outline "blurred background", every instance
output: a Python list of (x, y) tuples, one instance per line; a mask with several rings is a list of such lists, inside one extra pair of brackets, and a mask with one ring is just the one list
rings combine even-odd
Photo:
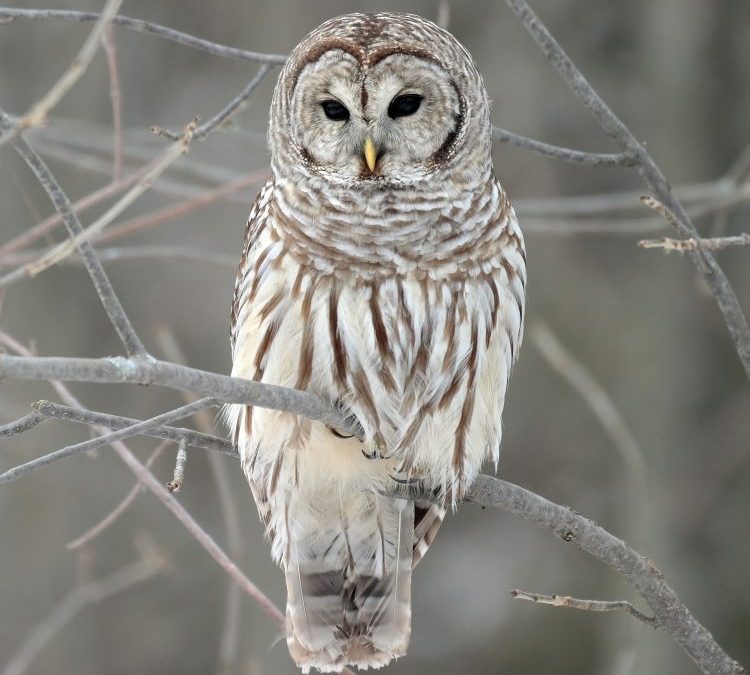
[[(656, 562), (685, 603), (733, 657), (750, 663), (750, 388), (719, 312), (687, 257), (637, 247), (639, 239), (673, 234), (637, 201), (644, 188), (632, 169), (579, 167), (497, 144), (495, 171), (514, 199), (526, 235), (529, 264), (528, 332), (507, 403), (500, 475), (596, 520)], [(244, 594), (227, 609), (228, 577), (153, 496), (144, 493), (99, 537), (73, 552), (65, 547), (115, 507), (132, 488), (134, 477), (109, 448), (92, 457), (79, 455), (0, 488), (0, 672), (77, 584), (108, 577), (155, 547), (163, 564), (153, 576), (80, 610), (37, 654), (26, 672), (43, 674), (218, 673), (291, 675), (296, 672), (275, 624)], [(413, 635), (409, 653), (387, 672), (406, 675), (441, 673), (676, 674), (698, 672), (674, 641), (622, 614), (597, 614), (524, 603), (509, 596), (512, 588), (598, 599), (636, 599), (620, 576), (588, 556), (514, 516), (467, 505), (448, 519), (413, 581)], [(703, 236), (749, 231), (746, 172), (736, 164), (750, 140), (750, 3), (733, 0), (631, 0), (615, 3), (537, 0), (532, 6), (598, 91), (648, 148), (691, 211)], [(266, 115), (278, 70), (273, 71), (228, 126), (197, 143), (109, 228), (128, 223), (132, 233), (96, 246), (114, 259), (105, 264), (121, 299), (149, 351), (172, 359), (177, 345), (189, 366), (229, 373), (228, 311), (248, 207), (267, 172)], [(495, 125), (548, 142), (591, 151), (617, 151), (557, 76), (504, 3), (467, 0), (449, 5), (449, 28), (472, 52), (486, 81)], [(157, 38), (116, 27), (124, 138), (125, 177), (160, 153), (169, 142), (148, 132), (152, 124), (179, 130), (197, 113), (206, 121), (243, 88), (258, 66), (216, 57)], [(347, 2), (127, 0), (120, 11), (228, 45), (283, 55), (324, 19), (350, 11), (403, 10), (436, 20), (446, 4), (428, 0)], [(67, 263), (9, 287), (2, 301), (0, 329), (40, 355), (101, 357), (122, 351), (82, 266)], [(48, 127), (27, 134), (72, 198), (76, 200), (112, 182), (112, 114), (107, 59), (100, 50), (86, 74), (52, 114)], [(285, 602), (282, 576), (272, 563), (249, 491), (237, 461), (192, 449), (180, 500), (278, 606)], [(77, 52), (93, 24), (19, 20), (0, 27), (0, 107), (20, 115), (46, 92)], [(0, 246), (52, 213), (47, 197), (9, 146), (0, 151)], [(143, 419), (183, 403), (179, 392), (133, 386), (70, 385), (86, 407)], [(0, 471), (91, 435), (80, 425), (53, 421), (1, 445)], [(31, 401), (57, 396), (46, 383), (0, 382), (0, 425), (26, 414)], [(750, 310), (750, 249), (739, 247), (718, 254), (747, 314)], [(598, 402), (604, 391), (623, 423), (608, 433), (569, 377), (582, 367), (601, 389), (585, 388)], [(59, 228), (29, 248), (0, 257), (2, 274), (64, 235)], [(164, 483), (173, 475), (174, 445), (158, 456), (152, 469)], [(100, 10), (102, 1), (68, 0), (48, 3), (59, 9)], [(138, 438), (128, 444), (144, 460), (158, 443)], [(84, 225), (92, 223), (112, 198), (80, 213)], [(182, 204), (184, 214), (161, 211)], [(218, 420), (207, 423), (224, 435)]]

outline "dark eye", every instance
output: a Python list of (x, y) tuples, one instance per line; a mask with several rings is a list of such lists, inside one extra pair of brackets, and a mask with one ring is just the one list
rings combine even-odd
[(321, 105), (327, 117), (332, 120), (337, 121), (345, 121), (349, 119), (350, 114), (347, 108), (338, 101), (333, 100), (322, 101)]
[(416, 94), (406, 94), (395, 97), (391, 102), (388, 109), (388, 116), (394, 119), (414, 114), (419, 108), (423, 97)]

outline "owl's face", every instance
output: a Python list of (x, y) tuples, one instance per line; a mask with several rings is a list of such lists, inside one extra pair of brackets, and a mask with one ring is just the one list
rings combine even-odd
[(398, 53), (386, 56), (366, 69), (350, 54), (340, 49), (332, 49), (300, 72), (291, 103), (292, 134), (307, 160), (321, 171), (347, 181), (409, 181), (430, 173), (441, 160), (441, 150), (454, 138), (461, 119), (461, 101), (458, 90), (447, 73), (437, 64), (423, 57)]
[(378, 14), (352, 14), (327, 21), (306, 37), (293, 51), (282, 72), (274, 94), (269, 131), (274, 174), (296, 181), (309, 179), (367, 190), (408, 186), (428, 180), (470, 183), (484, 179), (491, 170), (489, 106), (483, 83), (470, 55), (450, 34), (416, 15), (382, 13)]

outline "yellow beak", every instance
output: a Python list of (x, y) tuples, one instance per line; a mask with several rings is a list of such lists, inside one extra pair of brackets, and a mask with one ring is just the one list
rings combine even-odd
[(375, 168), (376, 164), (377, 156), (377, 152), (374, 144), (370, 136), (368, 136), (365, 142), (364, 147), (364, 154), (365, 160), (370, 171), (373, 172)]

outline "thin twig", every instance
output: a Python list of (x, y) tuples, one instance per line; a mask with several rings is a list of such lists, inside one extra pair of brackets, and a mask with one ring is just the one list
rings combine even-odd
[(13, 481), (36, 470), (56, 461), (110, 444), (114, 441), (122, 440), (143, 434), (148, 431), (155, 428), (189, 416), (202, 409), (219, 405), (219, 402), (215, 399), (208, 397), (195, 402), (115, 431), (103, 434), (90, 440), (68, 446), (25, 463), (0, 474), (0, 484)]
[[(92, 541), (110, 527), (130, 506), (144, 489), (140, 482), (136, 481), (134, 485), (129, 492), (118, 505), (98, 522), (76, 538), (65, 545), (68, 550), (74, 550)], [(145, 463), (146, 468), (150, 468), (154, 462), (169, 443), (169, 441), (162, 441), (154, 450)], [(212, 452), (210, 456), (215, 456)]]
[(644, 614), (637, 609), (630, 602), (622, 600), (614, 601), (603, 601), (583, 599), (560, 595), (546, 595), (515, 589), (510, 592), (513, 598), (559, 607), (563, 607), (596, 612), (625, 611), (646, 626), (658, 628), (657, 618)]
[(169, 493), (175, 493), (180, 492), (184, 483), (185, 469), (187, 458), (187, 442), (184, 437), (179, 440), (173, 479), (165, 486)]
[[(151, 473), (130, 451), (122, 441), (114, 441), (111, 446), (137, 477), (140, 483), (155, 495), (180, 521), (190, 533), (222, 568), (277, 624), (283, 627), (284, 615), (252, 581), (247, 577), (174, 497), (165, 490), (161, 484)], [(81, 404), (65, 385), (58, 382), (51, 382), (66, 403), (74, 408), (82, 408)], [(19, 351), (29, 357), (29, 351), (8, 336), (0, 333), (0, 338), (5, 338), (6, 342), (17, 345)], [(354, 675), (347, 669), (341, 672), (347, 675)], [(95, 427), (101, 434), (107, 430)]]
[[(507, 4), (516, 15), (550, 63), (596, 120), (605, 133), (616, 140), (625, 153), (635, 160), (634, 165), (659, 202), (674, 215), (678, 230), (683, 237), (700, 238), (683, 206), (674, 195), (665, 177), (645, 148), (600, 97), (524, 0), (505, 0)], [(746, 374), (750, 380), (750, 329), (737, 298), (724, 272), (710, 253), (702, 248), (688, 253), (717, 301)]]
[[(139, 180), (151, 165), (150, 163), (118, 181), (112, 182), (82, 198), (73, 203), (73, 210), (79, 214), (84, 211), (111, 197), (115, 196)], [(56, 212), (47, 218), (21, 233), (0, 247), (0, 259), (10, 253), (17, 251), (26, 247), (49, 232), (64, 221), (60, 213)]]
[(187, 125), (177, 142), (168, 147), (163, 153), (152, 162), (150, 167), (128, 192), (124, 195), (91, 225), (69, 239), (53, 247), (38, 259), (0, 278), (0, 288), (4, 288), (25, 276), (33, 277), (68, 257), (85, 242), (89, 242), (139, 197), (150, 188), (153, 181), (180, 157), (187, 152), (195, 127), (195, 122)]
[(0, 439), (10, 438), (24, 433), (37, 426), (48, 418), (40, 414), (37, 410), (13, 422), (0, 426)]
[(538, 154), (572, 163), (594, 166), (614, 167), (619, 166), (630, 166), (634, 165), (634, 159), (627, 153), (619, 153), (609, 154), (585, 152), (549, 144), (493, 126), (493, 140), (502, 143), (506, 143)]
[(117, 54), (117, 50), (111, 23), (104, 32), (102, 39), (102, 44), (106, 54), (110, 85), (110, 96), (112, 112), (113, 128), (113, 181), (121, 180), (123, 165), (123, 139), (121, 95)]
[[(102, 263), (133, 260), (154, 259), (176, 261), (186, 261), (213, 264), (235, 270), (237, 266), (237, 256), (210, 251), (196, 247), (164, 245), (146, 245), (142, 246), (132, 246), (100, 248), (96, 251)], [(39, 250), (30, 250), (25, 252), (0, 256), (0, 264), (21, 265), (32, 260), (36, 260), (43, 251)], [(83, 265), (83, 261), (77, 257), (70, 257), (60, 261), (61, 265)]]
[(633, 504), (635, 511), (630, 537), (635, 536), (646, 523), (649, 510), (648, 477), (646, 464), (643, 453), (634, 435), (613, 403), (609, 395), (588, 370), (568, 352), (546, 323), (537, 321), (531, 325), (529, 332), (531, 339), (547, 363), (575, 389), (597, 418), (618, 452), (630, 476), (633, 488)]
[(706, 675), (740, 675), (745, 672), (743, 667), (735, 661), (718, 645), (709, 631), (699, 623), (667, 583), (654, 563), (635, 551), (622, 540), (607, 532), (604, 528), (567, 507), (557, 505), (523, 488), (486, 475), (480, 475), (468, 495), (468, 501), (487, 507), (497, 507), (519, 516), (536, 524), (595, 557), (624, 576), (628, 582), (649, 605), (656, 619), (656, 625), (668, 633), (685, 651)]
[(716, 250), (722, 250), (728, 247), (750, 245), (750, 234), (746, 233), (732, 236), (705, 238), (692, 238), (677, 240), (679, 239), (666, 238), (651, 240), (642, 240), (637, 243), (639, 247), (647, 249), (660, 248), (667, 252), (677, 251), (681, 252), (693, 251), (697, 249)]
[[(132, 426), (140, 421), (132, 418), (101, 413), (86, 409), (58, 404), (47, 401), (39, 401), (34, 404), (36, 414), (40, 415), (45, 419), (56, 419), (76, 422), (92, 426), (97, 426), (111, 430), (119, 430)], [(226, 440), (217, 436), (200, 432), (185, 428), (168, 426), (158, 426), (141, 432), (141, 435), (176, 442), (184, 438), (190, 447), (197, 447), (232, 456), (236, 456), (236, 449)]]
[(143, 230), (173, 219), (199, 208), (207, 205), (245, 188), (256, 184), (267, 177), (269, 171), (261, 170), (249, 174), (240, 178), (199, 193), (190, 199), (185, 199), (166, 207), (121, 223), (101, 233), (96, 239), (97, 243), (108, 242), (129, 234)]
[[(280, 65), (286, 61), (286, 55), (279, 55), (262, 53), (221, 45), (154, 23), (125, 16), (117, 15), (112, 20), (112, 24), (140, 32), (155, 35), (189, 47), (195, 48), (220, 57), (246, 61)], [(63, 20), (67, 21), (84, 22), (97, 21), (101, 14), (94, 12), (40, 9), (19, 9), (3, 7), (0, 10), (0, 20), (26, 19)]]
[[(225, 529), (228, 553), (233, 560), (241, 560), (244, 548), (242, 531), (238, 511), (232, 496), (227, 467), (223, 458), (218, 453), (210, 452), (207, 457), (215, 483)], [(228, 675), (235, 672), (241, 635), (241, 590), (231, 579), (227, 582), (225, 608), (217, 659), (215, 675)], [(156, 339), (165, 357), (175, 363), (184, 364), (187, 360), (183, 351), (174, 333), (167, 325), (157, 330)], [(208, 434), (214, 431), (207, 411), (202, 411), (195, 415), (195, 423), (199, 431)], [(190, 402), (196, 398), (190, 392), (181, 392), (185, 401)]]
[[(129, 356), (146, 356), (146, 350), (130, 322), (101, 264), (91, 243), (84, 240), (79, 243), (79, 251), (106, 312)], [(11, 143), (33, 172), (60, 214), (71, 237), (75, 237), (83, 233), (83, 228), (69, 200), (41, 158), (24, 138), (22, 133)], [(10, 119), (4, 111), (0, 108), (0, 127), (8, 129), (11, 125)]]
[(67, 69), (42, 99), (35, 103), (29, 111), (14, 125), (2, 128), (0, 135), (0, 146), (7, 141), (13, 141), (19, 133), (28, 128), (44, 124), (50, 111), (56, 106), (86, 71), (98, 48), (105, 31), (110, 24), (123, 0), (107, 0), (102, 13), (97, 16), (96, 24), (79, 51)]
[[(201, 140), (209, 134), (217, 127), (226, 121), (238, 110), (240, 109), (256, 88), (257, 88), (271, 68), (270, 64), (264, 63), (260, 67), (255, 75), (241, 92), (233, 99), (221, 110), (204, 124), (197, 127), (194, 134), (195, 140)], [(151, 132), (175, 141), (179, 139), (180, 134), (157, 126), (151, 128)]]
[(96, 604), (125, 591), (137, 584), (147, 580), (162, 571), (164, 564), (156, 553), (149, 553), (136, 562), (128, 565), (99, 580), (76, 585), (68, 594), (46, 617), (32, 629), (19, 649), (6, 664), (0, 675), (23, 675), (48, 642), (53, 638), (86, 607)]

